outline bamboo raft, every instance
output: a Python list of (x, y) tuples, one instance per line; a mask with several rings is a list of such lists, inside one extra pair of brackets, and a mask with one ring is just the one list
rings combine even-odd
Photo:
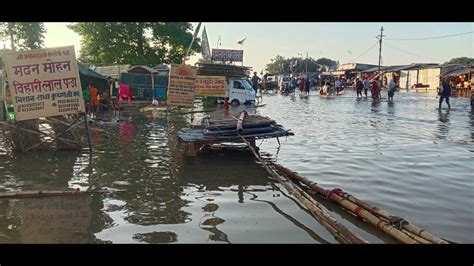
[(332, 217), (325, 209), (322, 205), (315, 201), (314, 196), (318, 196), (333, 201), (347, 211), (395, 239), (402, 243), (409, 244), (447, 244), (452, 243), (414, 225), (403, 218), (394, 215), (345, 192), (338, 188), (328, 190), (290, 170), (267, 159), (263, 159), (254, 149), (251, 144), (247, 142), (242, 138), (254, 155), (260, 162), (265, 169), (275, 180), (279, 182), (293, 195), (302, 203), (306, 206), (312, 215), (341, 243), (369, 243), (365, 239), (345, 227)]

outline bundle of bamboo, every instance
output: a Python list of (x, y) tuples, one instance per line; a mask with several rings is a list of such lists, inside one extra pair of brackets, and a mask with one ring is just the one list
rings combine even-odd
[(317, 202), (304, 191), (289, 180), (284, 178), (268, 166), (263, 159), (259, 156), (250, 143), (246, 141), (244, 137), (240, 137), (247, 145), (255, 156), (261, 163), (267, 172), (276, 180), (280, 183), (305, 206), (307, 207), (309, 211), (317, 221), (327, 229), (335, 238), (338, 242), (345, 244), (365, 244), (369, 242), (363, 238), (340, 223), (330, 215), (326, 208)]
[(303, 185), (311, 191), (327, 198), (335, 202), (347, 210), (361, 218), (365, 221), (373, 225), (387, 234), (403, 243), (416, 244), (449, 244), (449, 242), (438, 237), (426, 231), (421, 229), (405, 220), (380, 209), (353, 196), (343, 192), (339, 189), (331, 190), (327, 190), (323, 188), (316, 183), (311, 181), (284, 167), (268, 160), (266, 162), (278, 171), (286, 176)]

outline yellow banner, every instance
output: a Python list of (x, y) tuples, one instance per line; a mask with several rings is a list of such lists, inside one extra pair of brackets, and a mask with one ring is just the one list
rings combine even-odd
[(53, 116), (84, 112), (85, 109), (77, 63), (74, 50), (74, 46), (67, 46), (63, 47), (49, 48), (17, 52), (12, 52), (6, 53), (4, 58), (15, 115), (17, 121)]
[(227, 89), (225, 77), (221, 76), (197, 76), (196, 82), (196, 86), (195, 95), (198, 96), (204, 96), (225, 97), (226, 95), (226, 87)]

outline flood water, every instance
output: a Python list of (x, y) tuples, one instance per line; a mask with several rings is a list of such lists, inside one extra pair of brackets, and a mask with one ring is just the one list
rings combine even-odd
[[(92, 138), (94, 150), (91, 166), (87, 149), (82, 152), (41, 152), (29, 154), (0, 153), (0, 192), (13, 191), (87, 189), (105, 188), (126, 190), (121, 194), (0, 200), (0, 243), (338, 243), (335, 239), (278, 184), (272, 182), (265, 171), (248, 151), (225, 152), (219, 151), (195, 158), (186, 157), (176, 135), (180, 128), (198, 123), (205, 116), (218, 117), (227, 114), (220, 108), (214, 113), (161, 116), (129, 111), (122, 113), (129, 121), (119, 124), (93, 125)], [(321, 98), (314, 92), (308, 97), (264, 94), (264, 107), (249, 109), (249, 112), (271, 117), (296, 135), (280, 140), (281, 148), (275, 139), (257, 141), (261, 151), (272, 155), (279, 164), (291, 169), (329, 189), (338, 187), (443, 238), (460, 243), (474, 243), (474, 114), (466, 98), (451, 98), (452, 110), (437, 111), (437, 97), (425, 94), (397, 93), (393, 104), (384, 100), (373, 105), (369, 99), (356, 99), (354, 91), (335, 98)], [(396, 243), (393, 240), (331, 203), (320, 199), (334, 217), (372, 243)], [(240, 109), (231, 107), (230, 114), (237, 114)]]

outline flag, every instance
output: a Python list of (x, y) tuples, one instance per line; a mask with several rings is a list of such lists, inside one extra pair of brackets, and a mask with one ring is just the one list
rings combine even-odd
[(201, 53), (203, 57), (204, 60), (207, 61), (211, 60), (211, 56), (209, 44), (206, 30), (205, 25), (204, 27), (201, 39)]
[(246, 37), (241, 40), (237, 42), (239, 45), (243, 45), (246, 39)]
[(297, 60), (296, 60), (292, 62), (290, 62), (290, 71), (293, 72), (294, 67), (298, 66), (297, 65)]
[(193, 36), (193, 40), (196, 38), (199, 32), (201, 25), (202, 22), (199, 22), (198, 26), (197, 26)]
[(193, 43), (197, 36), (199, 32), (202, 22), (199, 22), (199, 23), (196, 28), (195, 32), (194, 32), (192, 40), (187, 50), (185, 57), (183, 59), (183, 63), (184, 61), (187, 57), (189, 53)]

